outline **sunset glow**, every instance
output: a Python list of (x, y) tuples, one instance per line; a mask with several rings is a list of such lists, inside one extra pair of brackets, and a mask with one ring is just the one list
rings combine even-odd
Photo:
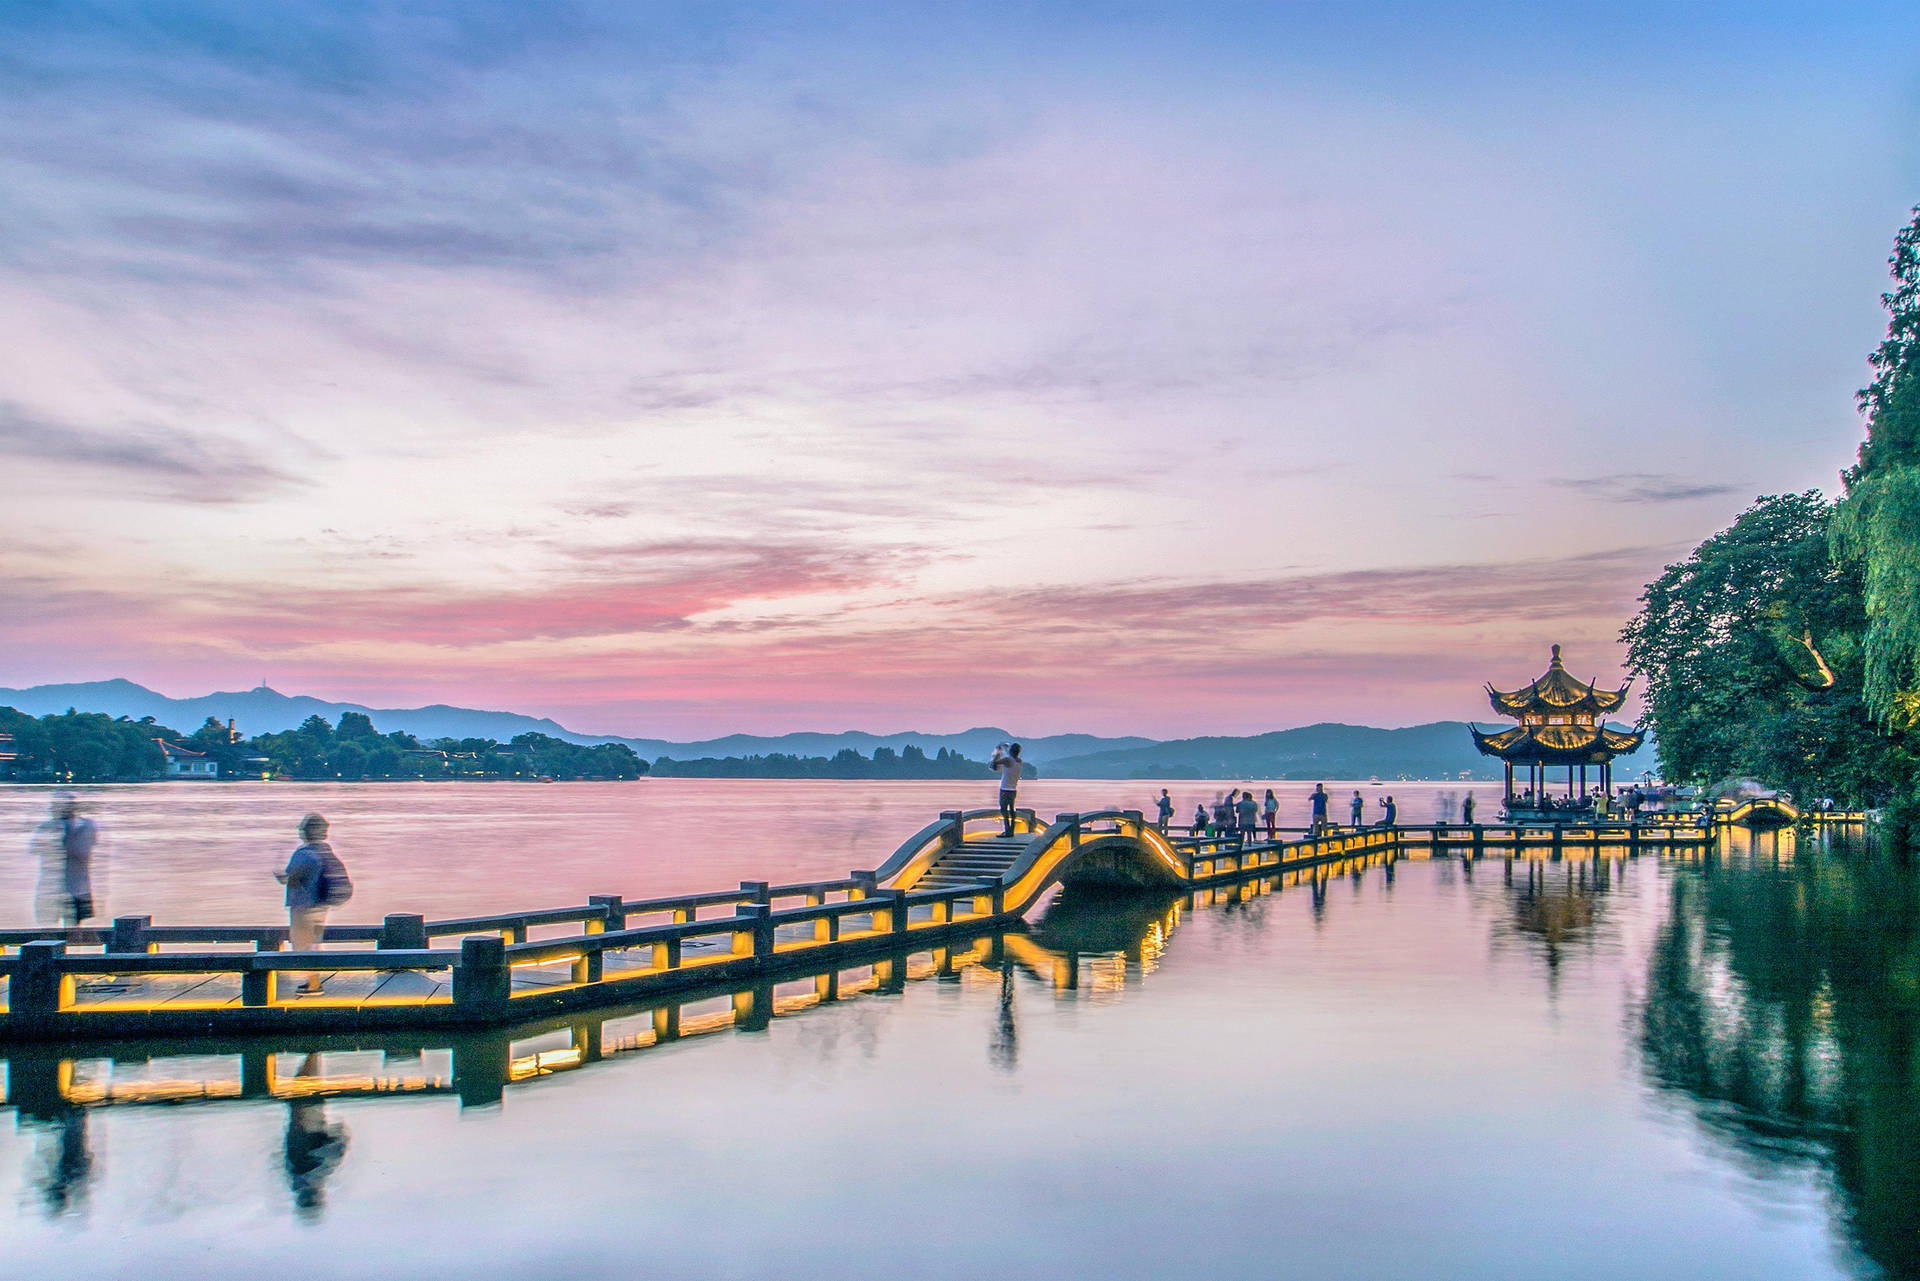
[(1485, 715), (1481, 681), (1530, 679), (1556, 641), (1579, 676), (1620, 684), (1618, 633), (1645, 582), (1761, 494), (1833, 486), (1861, 437), (1852, 398), (1880, 332), (1885, 242), (1917, 189), (1912, 67), (1913, 9), (1713, 27), (1704, 16), (1565, 21), (1410, 5), (1392, 22), (1306, 7), (1099, 20), (1051, 7), (892, 10), (459, 4), (439, 9), (190, 5), (119, 22), (61, 6), (0, 13), (8, 128), (0, 132), (0, 463), (8, 478), (0, 685), (127, 677), (176, 696), (255, 685), (391, 707), (443, 702), (547, 714), (580, 731), (666, 736), (1009, 725), (1024, 733), (1242, 734), (1329, 719), (1388, 725)]

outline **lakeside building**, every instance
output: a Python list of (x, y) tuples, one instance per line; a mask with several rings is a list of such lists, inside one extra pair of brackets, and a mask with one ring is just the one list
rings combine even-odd
[[(1476, 747), (1482, 754), (1499, 758), (1505, 763), (1505, 803), (1510, 820), (1566, 819), (1572, 811), (1592, 812), (1592, 796), (1611, 794), (1613, 757), (1639, 749), (1645, 732), (1616, 730), (1605, 725), (1603, 717), (1622, 708), (1632, 681), (1616, 690), (1599, 690), (1595, 681), (1581, 683), (1564, 668), (1560, 645), (1552, 645), (1549, 670), (1519, 690), (1502, 691), (1489, 684), (1485, 687), (1495, 713), (1518, 721), (1514, 727), (1489, 734), (1469, 724)], [(1549, 770), (1566, 768), (1565, 802), (1549, 797)], [(1525, 768), (1526, 790), (1515, 795), (1516, 766)], [(1594, 793), (1588, 791), (1590, 766), (1596, 771)]]
[(164, 739), (156, 738), (157, 743), (166, 759), (166, 778), (214, 779), (218, 777), (218, 766), (216, 761), (205, 753), (196, 751)]

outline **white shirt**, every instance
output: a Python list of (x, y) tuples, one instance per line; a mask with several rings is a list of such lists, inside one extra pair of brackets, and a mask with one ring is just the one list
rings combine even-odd
[(1019, 758), (1002, 755), (996, 767), (1000, 774), (1000, 791), (1015, 791), (1022, 776), (1022, 762)]

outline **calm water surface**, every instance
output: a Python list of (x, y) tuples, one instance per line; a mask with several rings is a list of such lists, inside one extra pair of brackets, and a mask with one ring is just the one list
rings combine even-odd
[[(1920, 905), (1913, 878), (1842, 853), (1795, 847), (1790, 833), (1689, 863), (1648, 857), (1530, 863), (1406, 861), (1268, 888), (1235, 901), (1055, 902), (1022, 934), (915, 960), (895, 992), (850, 969), (834, 1003), (814, 1004), (814, 980), (781, 985), (773, 1019), (738, 1023), (725, 993), (679, 1010), (679, 1040), (655, 1041), (647, 1012), (594, 1027), (608, 1057), (573, 1068), (568, 1030), (524, 1038), (510, 1048), (523, 1073), (492, 1106), (461, 1106), (439, 1046), (270, 1046), (281, 1081), (442, 1088), (316, 1101), (134, 1102), (159, 1081), (231, 1088), (240, 1059), (177, 1045), (76, 1062), (64, 1076), (19, 1053), (6, 1067), (13, 1124), (0, 1124), (0, 1257), (20, 1273), (70, 1276), (442, 1276), (502, 1268), (760, 1278), (873, 1272), (897, 1276), (1756, 1277), (1918, 1276)], [(196, 786), (99, 789), (87, 798), (110, 838), (107, 909), (176, 921), (274, 920), (276, 867), (304, 810), (326, 811), (358, 887), (350, 919), (407, 909), (442, 915), (841, 873), (874, 864), (937, 810), (984, 802), (979, 788), (946, 784), (652, 780), (632, 785)], [(32, 893), (24, 846), (45, 794), (11, 788), (0, 799), (1, 917), (24, 920)], [(1042, 812), (1147, 801), (1159, 786), (1042, 780), (1029, 798)], [(1394, 785), (1406, 817), (1424, 820), (1463, 786)], [(1185, 815), (1215, 784), (1170, 783)], [(1286, 787), (1291, 818), (1304, 816), (1303, 787)]]

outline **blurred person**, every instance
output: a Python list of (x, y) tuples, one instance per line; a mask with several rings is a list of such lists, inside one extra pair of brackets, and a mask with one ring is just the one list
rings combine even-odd
[(1357, 829), (1362, 826), (1365, 800), (1359, 790), (1355, 790), (1350, 803), (1350, 826)]
[[(323, 816), (311, 812), (302, 819), (298, 829), (302, 842), (290, 857), (285, 869), (274, 874), (286, 887), (286, 904), (289, 914), (289, 946), (292, 951), (307, 952), (319, 949), (329, 909), (346, 901), (352, 895), (352, 884), (345, 868), (328, 843), (329, 823)], [(301, 995), (313, 995), (322, 991), (318, 974), (308, 972), (298, 990)]]
[(1197, 802), (1193, 819), (1192, 834), (1197, 837), (1206, 834), (1208, 827), (1208, 813), (1204, 802)]
[(1277, 840), (1277, 819), (1279, 804), (1273, 788), (1266, 788), (1262, 804), (1267, 839), (1271, 842)]
[(1164, 835), (1169, 829), (1174, 810), (1174, 804), (1171, 800), (1167, 789), (1163, 788), (1156, 802), (1158, 814), (1157, 826)]
[(1324, 833), (1329, 825), (1329, 817), (1328, 813), (1329, 799), (1323, 783), (1317, 783), (1310, 797), (1310, 831), (1313, 836), (1318, 836)]
[(1468, 826), (1473, 826), (1475, 822), (1476, 803), (1474, 793), (1470, 791), (1466, 794), (1462, 807), (1463, 823)]
[(93, 860), (99, 834), (93, 821), (81, 815), (78, 797), (64, 790), (52, 794), (49, 819), (36, 829), (32, 842), (40, 867), (40, 878), (36, 893), (35, 916), (39, 924), (71, 928), (95, 915), (93, 876)]
[(1243, 789), (1239, 794), (1240, 798), (1234, 806), (1236, 825), (1236, 836), (1238, 844), (1243, 846), (1257, 837), (1257, 827), (1259, 806), (1250, 789)]
[(1383, 816), (1376, 826), (1391, 829), (1397, 824), (1397, 805), (1393, 796), (1389, 793), (1385, 798), (1383, 804)]

